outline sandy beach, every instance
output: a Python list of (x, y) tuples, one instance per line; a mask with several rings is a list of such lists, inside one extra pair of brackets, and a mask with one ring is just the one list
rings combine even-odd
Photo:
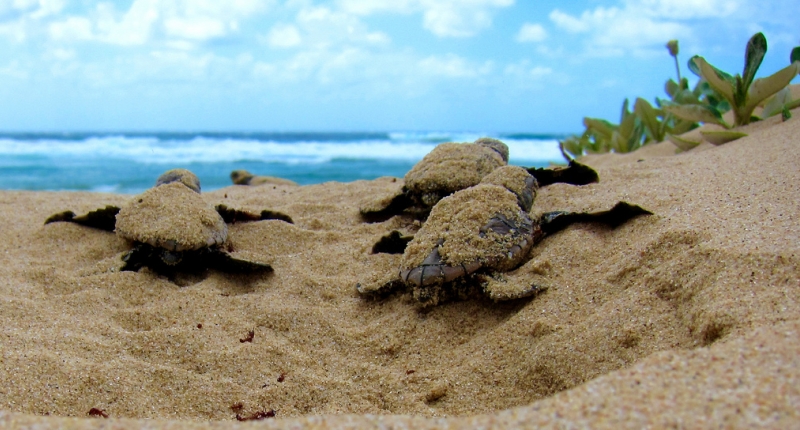
[[(267, 428), (439, 428), (593, 427), (597, 428), (794, 427), (800, 425), (800, 140), (800, 109), (785, 123), (777, 116), (743, 128), (750, 136), (722, 146), (704, 145), (679, 155), (671, 143), (653, 144), (631, 154), (584, 157), (583, 161), (597, 169), (601, 182), (579, 187), (559, 183), (540, 190), (532, 212), (604, 210), (622, 199), (653, 211), (615, 229), (580, 223), (545, 239), (509, 277), (535, 280), (548, 288), (534, 297), (499, 303), (480, 297), (423, 309), (403, 290), (383, 299), (366, 299), (356, 292), (356, 284), (396, 269), (402, 256), (370, 253), (373, 243), (392, 230), (413, 233), (419, 226), (404, 216), (369, 224), (360, 219), (359, 207), (379, 195), (390, 195), (402, 186), (401, 178), (301, 186), (284, 185), (234, 186), (202, 194), (209, 203), (257, 211), (270, 208), (291, 215), (294, 225), (275, 220), (231, 225), (229, 235), (235, 253), (273, 266), (273, 274), (232, 275), (214, 271), (168, 279), (151, 271), (119, 272), (119, 257), (130, 245), (113, 234), (67, 223), (43, 224), (48, 215), (69, 209), (79, 214), (108, 204), (123, 205), (131, 196), (72, 192), (0, 192), (0, 388), (0, 426), (4, 428), (129, 428), (190, 429), (257, 426)], [(238, 423), (235, 416), (275, 414), (258, 422)]]

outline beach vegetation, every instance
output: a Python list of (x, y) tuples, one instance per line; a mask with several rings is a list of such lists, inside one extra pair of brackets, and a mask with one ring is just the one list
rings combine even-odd
[[(679, 136), (705, 123), (717, 124), (726, 129), (721, 131), (705, 131), (701, 133), (704, 140), (716, 145), (727, 143), (747, 135), (730, 129), (780, 113), (785, 119), (792, 115), (788, 111), (800, 105), (800, 99), (792, 100), (788, 84), (800, 71), (800, 47), (793, 48), (790, 55), (790, 65), (767, 77), (754, 79), (767, 50), (767, 42), (762, 33), (757, 33), (748, 42), (745, 52), (745, 64), (742, 75), (731, 75), (712, 66), (702, 56), (693, 56), (688, 62), (688, 69), (700, 79), (691, 89), (688, 78), (682, 77), (678, 59), (679, 45), (677, 40), (671, 40), (666, 45), (669, 54), (674, 58), (677, 80), (668, 79), (663, 89), (670, 99), (655, 98), (655, 106), (642, 98), (637, 98), (630, 112), (628, 98), (623, 103), (619, 124), (596, 118), (584, 118), (583, 122), (585, 129), (581, 135), (571, 136), (559, 142), (562, 154), (568, 161), (585, 154), (612, 152), (622, 153), (633, 151), (646, 144), (668, 140), (675, 144), (683, 152), (700, 144), (702, 140)], [(725, 120), (724, 113), (733, 110), (733, 124)], [(763, 107), (760, 118), (753, 114), (757, 106)]]
[(713, 66), (700, 56), (694, 56), (688, 61), (689, 68), (692, 72), (702, 78), (712, 88), (728, 102), (734, 116), (732, 126), (722, 119), (722, 112), (713, 105), (688, 105), (672, 104), (665, 106), (666, 110), (684, 119), (718, 124), (728, 129), (734, 127), (748, 124), (760, 118), (753, 114), (754, 110), (767, 99), (788, 86), (790, 82), (798, 73), (798, 64), (792, 56), (790, 65), (767, 77), (755, 79), (755, 75), (759, 68), (767, 51), (767, 42), (765, 36), (761, 33), (757, 33), (748, 41), (745, 52), (745, 62), (742, 74), (731, 75)]

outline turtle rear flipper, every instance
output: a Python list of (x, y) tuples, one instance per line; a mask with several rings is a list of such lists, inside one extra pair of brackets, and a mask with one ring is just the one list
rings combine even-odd
[(530, 168), (526, 169), (530, 174), (536, 178), (537, 182), (540, 187), (546, 186), (555, 183), (565, 183), (575, 185), (585, 185), (599, 181), (599, 177), (596, 171), (589, 166), (570, 160), (568, 167), (562, 168)]
[(373, 279), (365, 280), (356, 284), (356, 289), (359, 294), (372, 297), (382, 297), (387, 296), (395, 290), (399, 289), (405, 285), (402, 281), (397, 278), (397, 272), (392, 273), (388, 273), (378, 279)]
[(393, 230), (393, 231), (379, 239), (379, 241), (374, 244), (371, 251), (372, 254), (382, 253), (393, 254), (402, 254), (410, 241), (413, 240), (413, 235), (403, 235), (399, 230)]
[(77, 216), (73, 211), (66, 211), (52, 215), (46, 219), (45, 224), (56, 222), (70, 222), (89, 227), (111, 232), (115, 231), (116, 216), (120, 210), (120, 207), (109, 205), (103, 208), (91, 211), (83, 215)]
[(288, 223), (293, 224), (293, 220), (290, 216), (280, 212), (268, 210), (263, 210), (258, 214), (237, 209), (230, 208), (224, 204), (219, 204), (215, 206), (216, 210), (227, 224), (230, 224), (240, 222), (249, 222), (265, 220), (280, 220)]
[(519, 299), (536, 295), (548, 289), (547, 284), (535, 279), (533, 281), (527, 277), (514, 277), (507, 275), (500, 279), (490, 278), (483, 286), (484, 293), (495, 302)]
[(594, 212), (551, 212), (543, 214), (541, 220), (541, 227), (545, 234), (552, 234), (561, 230), (574, 223), (581, 222), (590, 222), (601, 223), (609, 226), (615, 228), (640, 215), (651, 215), (653, 213), (639, 206), (622, 201), (616, 204), (612, 209), (606, 211)]

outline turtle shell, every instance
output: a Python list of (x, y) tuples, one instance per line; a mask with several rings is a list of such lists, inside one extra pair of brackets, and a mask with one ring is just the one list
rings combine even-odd
[(480, 183), (500, 185), (514, 193), (518, 198), (518, 202), (520, 207), (527, 212), (531, 209), (538, 187), (536, 180), (526, 169), (516, 166), (510, 166), (506, 165), (494, 170), (482, 179)]
[(117, 234), (126, 239), (147, 244), (172, 251), (189, 251), (222, 244), (227, 240), (227, 227), (222, 217), (196, 192), (179, 182), (173, 182), (151, 188), (135, 198), (117, 214), (115, 228)]
[(506, 161), (499, 152), (487, 145), (472, 143), (444, 143), (437, 146), (429, 153), (406, 174), (404, 179), (407, 190), (416, 195), (437, 194), (443, 196), (462, 189), (478, 184), (484, 176), (501, 166), (506, 165)]
[[(517, 263), (508, 261), (513, 246), (524, 244), (529, 238), (532, 222), (526, 213), (520, 209), (516, 195), (504, 187), (496, 184), (479, 184), (442, 199), (432, 210), (428, 219), (408, 245), (401, 261), (401, 270), (407, 270), (422, 265), (433, 249), (438, 248), (442, 263), (449, 266), (470, 265), (478, 262), (481, 266), (505, 270), (507, 266)], [(503, 219), (504, 223), (513, 227), (503, 232), (491, 228), (495, 219)]]

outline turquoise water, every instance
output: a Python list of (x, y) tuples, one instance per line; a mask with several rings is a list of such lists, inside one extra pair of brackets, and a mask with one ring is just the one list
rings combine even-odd
[(455, 132), (300, 133), (0, 133), (0, 190), (83, 190), (122, 193), (137, 193), (152, 186), (157, 176), (165, 170), (178, 167), (190, 169), (199, 176), (204, 190), (212, 190), (231, 185), (229, 175), (232, 170), (245, 169), (257, 174), (283, 177), (305, 185), (337, 180), (343, 182), (387, 176), (401, 177), (437, 144), (450, 141), (469, 142), (483, 136), (499, 138), (510, 147), (510, 164), (543, 167), (552, 162), (563, 162), (557, 143), (561, 135), (514, 134), (488, 134)]

